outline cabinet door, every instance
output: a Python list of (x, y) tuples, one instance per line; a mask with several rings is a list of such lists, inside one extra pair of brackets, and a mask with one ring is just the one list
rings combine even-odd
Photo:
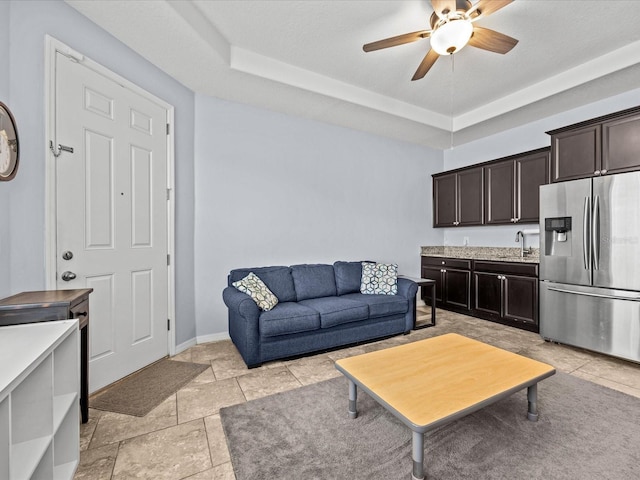
[(510, 275), (506, 275), (503, 280), (504, 284), (504, 318), (512, 320), (537, 325), (538, 323), (538, 283), (537, 278)]
[(457, 189), (458, 211), (458, 225), (482, 225), (484, 220), (483, 193), (483, 169), (479, 167), (462, 171), (457, 174)]
[[(422, 266), (421, 271), (421, 276), (422, 278), (434, 280), (436, 283), (436, 303), (437, 305), (441, 304), (443, 300), (443, 296), (442, 269), (439, 267)], [(430, 288), (422, 288), (422, 298), (427, 305), (431, 305)]]
[(444, 302), (445, 306), (453, 306), (465, 309), (470, 309), (470, 294), (471, 272), (466, 270), (446, 269), (444, 275)]
[(607, 122), (602, 124), (602, 165), (601, 174), (610, 174), (631, 171), (640, 169), (640, 114), (635, 114)]
[(433, 223), (434, 227), (449, 227), (454, 226), (457, 220), (456, 189), (456, 174), (438, 176), (433, 178)]
[(555, 182), (573, 179), (586, 178), (599, 174), (601, 163), (601, 125), (591, 125), (571, 130), (560, 132), (552, 135), (552, 181)]
[(514, 185), (514, 161), (511, 160), (490, 165), (484, 166), (484, 205), (486, 216), (485, 224), (508, 224), (514, 222), (514, 200), (515, 196)]
[(550, 155), (549, 151), (525, 156), (515, 160), (516, 180), (516, 212), (515, 216), (518, 223), (537, 223), (539, 220), (539, 186), (550, 183)]
[(500, 275), (492, 273), (474, 272), (474, 288), (473, 309), (477, 311), (486, 313), (491, 315), (502, 316), (502, 283)]

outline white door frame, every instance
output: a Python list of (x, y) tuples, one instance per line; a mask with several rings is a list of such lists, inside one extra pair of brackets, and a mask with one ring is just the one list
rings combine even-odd
[(174, 107), (168, 103), (143, 89), (50, 36), (46, 34), (45, 43), (45, 158), (46, 171), (45, 188), (45, 228), (46, 248), (45, 255), (46, 289), (56, 289), (56, 237), (57, 216), (56, 209), (56, 177), (55, 158), (50, 148), (50, 142), (57, 147), (57, 141), (55, 127), (55, 102), (56, 54), (60, 53), (104, 76), (118, 83), (125, 88), (163, 107), (167, 112), (168, 133), (167, 138), (167, 182), (168, 200), (167, 204), (168, 252), (171, 259), (168, 266), (168, 274), (167, 311), (171, 327), (167, 336), (169, 355), (174, 355), (176, 350), (175, 325), (175, 201), (174, 180)]

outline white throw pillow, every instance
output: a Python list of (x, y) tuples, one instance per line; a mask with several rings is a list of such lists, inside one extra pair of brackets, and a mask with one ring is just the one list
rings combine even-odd
[(275, 307), (277, 305), (278, 301), (277, 297), (273, 294), (259, 277), (252, 272), (239, 281), (231, 283), (232, 285), (240, 291), (250, 296), (255, 302), (261, 310), (268, 311)]
[(397, 264), (386, 264), (380, 263), (362, 262), (362, 266), (361, 293), (366, 294), (397, 295)]

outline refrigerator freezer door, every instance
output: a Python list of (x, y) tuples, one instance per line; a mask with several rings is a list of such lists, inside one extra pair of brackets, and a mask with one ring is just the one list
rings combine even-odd
[(594, 257), (593, 286), (640, 291), (640, 213), (640, 172), (628, 173), (601, 177), (593, 179), (593, 199), (594, 213), (592, 224), (594, 235)]
[[(591, 189), (591, 178), (540, 186), (540, 279), (572, 284), (591, 285)], [(545, 218), (571, 217), (571, 230), (566, 233), (565, 238), (554, 231), (545, 231)]]
[(640, 362), (640, 292), (634, 292), (570, 285), (540, 281), (540, 334), (543, 338), (638, 362)]

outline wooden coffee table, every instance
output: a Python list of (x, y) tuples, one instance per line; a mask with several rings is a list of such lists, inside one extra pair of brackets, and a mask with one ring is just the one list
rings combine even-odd
[(336, 361), (336, 368), (349, 379), (349, 414), (351, 418), (357, 418), (357, 386), (363, 390), (410, 428), (413, 432), (412, 451), (413, 466), (412, 479), (424, 480), (424, 433), (454, 420), (458, 419), (523, 389), (528, 388), (528, 419), (535, 422), (538, 418), (537, 407), (537, 383), (556, 373), (552, 366), (452, 333), (416, 342), (343, 359)]

